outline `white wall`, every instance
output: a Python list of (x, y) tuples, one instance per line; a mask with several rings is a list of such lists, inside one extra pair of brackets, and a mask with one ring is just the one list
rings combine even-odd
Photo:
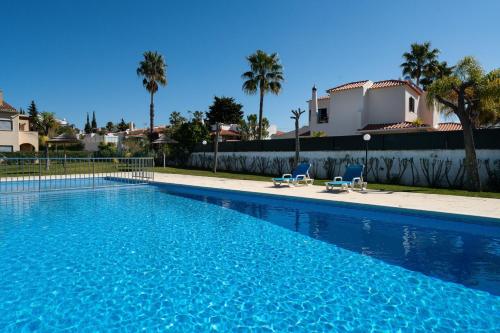
[(103, 136), (102, 136), (98, 134), (93, 133), (89, 134), (85, 134), (81, 139), (81, 140), (84, 145), (84, 150), (93, 152), (98, 151), (98, 147), (99, 143), (103, 142)]
[[(369, 168), (368, 181), (388, 183), (387, 172), (390, 161), (393, 162), (388, 176), (393, 179), (401, 176), (399, 184), (429, 186), (428, 180), (424, 173), (426, 162), (428, 167), (430, 178), (436, 178), (438, 186), (451, 187), (450, 183), (457, 184), (461, 182), (455, 180), (465, 179), (464, 171), (462, 163), (465, 156), (463, 150), (413, 150), (409, 151), (369, 151)], [(293, 160), (294, 152), (276, 152), (219, 152), (219, 169), (222, 170), (251, 172), (276, 175), (282, 172), (290, 172), (290, 165), (289, 161)], [(333, 159), (335, 163), (334, 175), (342, 175), (348, 163), (364, 163), (365, 151), (316, 151), (312, 152), (300, 152), (301, 160), (306, 160), (313, 164), (311, 173), (314, 178), (327, 179), (327, 171), (325, 164), (328, 158)], [(480, 164), (480, 175), (483, 182), (487, 185), (488, 177), (487, 168), (485, 164), (485, 160), (490, 160), (490, 167), (495, 163), (500, 163), (500, 150), (493, 150), (481, 149), (476, 151)], [(190, 166), (197, 167), (210, 168), (213, 153), (193, 153), (190, 160)], [(263, 158), (260, 167), (256, 161), (259, 158)], [(266, 165), (265, 173), (262, 169), (262, 163)], [(281, 171), (276, 167), (281, 163)], [(244, 168), (241, 163), (245, 163)]]
[(434, 127), (438, 126), (439, 120), (439, 113), (437, 109), (437, 107), (433, 106), (429, 107), (427, 104), (427, 94), (425, 91), (424, 94), (420, 96), (420, 98), (418, 102), (417, 112), (418, 118), (422, 120), (423, 122), (424, 123)]
[(401, 122), (405, 121), (405, 86), (397, 86), (395, 87), (369, 89), (367, 93), (367, 102), (368, 121), (363, 126), (367, 124), (377, 124)]
[(309, 108), (311, 112), (311, 116), (309, 124), (309, 128), (312, 136), (313, 131), (314, 132), (322, 131), (328, 134), (332, 132), (331, 127), (332, 118), (330, 104), (330, 99), (326, 99), (322, 98), (323, 99), (318, 99), (318, 109), (326, 108), (327, 110), (329, 121), (328, 123), (318, 123), (318, 115), (314, 111), (314, 105), (313, 100), (309, 101)]
[(361, 127), (361, 120), (364, 107), (364, 97), (365, 89), (362, 87), (343, 91), (333, 92), (330, 98), (330, 106), (329, 131), (327, 132), (327, 136), (343, 136), (360, 134), (356, 131)]
[[(405, 115), (405, 121), (410, 122), (417, 120), (418, 116), (418, 109), (420, 101), (421, 100), (419, 95), (415, 93), (414, 93), (408, 89), (405, 89), (405, 107), (404, 111)], [(414, 97), (413, 98), (415, 102), (414, 108), (414, 112), (410, 112), (409, 103), (410, 105), (410, 97)]]

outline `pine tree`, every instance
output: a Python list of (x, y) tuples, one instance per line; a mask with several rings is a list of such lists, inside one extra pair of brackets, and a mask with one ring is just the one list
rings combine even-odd
[(22, 107), (21, 109), (20, 107), (19, 112), (21, 115), (25, 115), (26, 113)]
[(90, 134), (92, 131), (91, 125), (89, 119), (89, 114), (87, 113), (86, 123), (84, 128), (84, 132), (87, 134)]
[(91, 125), (92, 132), (96, 133), (97, 131), (97, 123), (95, 114), (95, 110), (93, 113), (93, 115)]
[(37, 130), (37, 125), (39, 121), (39, 115), (36, 104), (35, 104), (34, 100), (32, 100), (28, 108), (28, 112), (30, 125), (30, 129), (33, 130)]

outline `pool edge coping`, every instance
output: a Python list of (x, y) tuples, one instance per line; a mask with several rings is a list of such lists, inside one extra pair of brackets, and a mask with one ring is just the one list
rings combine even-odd
[(207, 190), (217, 192), (229, 192), (240, 193), (265, 197), (270, 197), (293, 201), (306, 201), (315, 203), (339, 205), (353, 208), (361, 206), (366, 209), (378, 209), (395, 212), (404, 212), (414, 214), (426, 215), (436, 217), (436, 216), (451, 219), (459, 220), (464, 223), (477, 224), (492, 226), (500, 226), (500, 218), (474, 215), (443, 212), (432, 210), (400, 207), (388, 206), (379, 204), (359, 203), (349, 202), (332, 199), (313, 198), (307, 197), (301, 197), (293, 195), (257, 192), (247, 190), (235, 189), (217, 188), (213, 187), (187, 184), (180, 184), (178, 183), (154, 180), (149, 183), (156, 186), (160, 185), (175, 186), (189, 188), (195, 188), (203, 190)]

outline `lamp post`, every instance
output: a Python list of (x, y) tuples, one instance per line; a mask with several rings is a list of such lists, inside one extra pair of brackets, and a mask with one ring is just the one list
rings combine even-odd
[(363, 139), (365, 142), (365, 173), (364, 177), (366, 178), (364, 180), (366, 183), (367, 179), (368, 161), (368, 143), (371, 139), (371, 135), (367, 133), (363, 135)]
[(207, 145), (207, 141), (205, 140), (202, 141), (203, 148), (204, 146), (203, 151), (203, 168), (205, 168), (206, 159), (205, 154), (206, 153), (205, 150), (205, 146)]

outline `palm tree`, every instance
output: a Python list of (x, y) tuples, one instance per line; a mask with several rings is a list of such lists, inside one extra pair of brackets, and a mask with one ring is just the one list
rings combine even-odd
[(424, 76), (425, 78), (425, 73), (434, 73), (436, 68), (439, 64), (437, 60), (437, 57), (440, 51), (437, 49), (431, 49), (431, 42), (426, 42), (422, 44), (415, 43), (411, 44), (411, 51), (403, 54), (405, 62), (400, 65), (403, 70), (403, 75), (415, 81), (417, 86), (421, 86), (422, 82), (421, 81)]
[(45, 147), (46, 167), (47, 171), (49, 168), (49, 145), (48, 141), (50, 132), (56, 128), (57, 124), (54, 113), (48, 112), (43, 112), (39, 114), (39, 115), (36, 121), (35, 125), (39, 132), (46, 138)]
[(154, 127), (154, 94), (158, 91), (159, 85), (164, 86), (167, 84), (166, 69), (166, 64), (163, 56), (155, 51), (156, 52), (146, 51), (143, 55), (144, 59), (139, 64), (139, 66), (136, 71), (138, 76), (143, 77), (143, 85), (150, 94), (150, 140), (154, 139), (152, 136)]
[(282, 88), (281, 82), (284, 82), (283, 69), (279, 57), (276, 53), (268, 54), (261, 50), (257, 50), (255, 53), (247, 57), (250, 68), (250, 70), (244, 73), (241, 78), (245, 80), (243, 84), (243, 91), (248, 94), (255, 94), (258, 89), (260, 94), (259, 115), (259, 128), (258, 139), (262, 140), (262, 135), (263, 105), (264, 95), (269, 92), (276, 95), (280, 93)]
[(420, 82), (424, 90), (425, 90), (435, 81), (444, 77), (452, 75), (455, 66), (448, 66), (447, 61), (439, 62), (435, 60), (426, 67), (423, 74), (423, 77)]

